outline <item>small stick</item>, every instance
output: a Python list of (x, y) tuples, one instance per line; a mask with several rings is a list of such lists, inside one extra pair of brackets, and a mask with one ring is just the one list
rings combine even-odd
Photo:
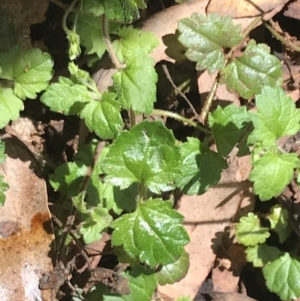
[(175, 85), (173, 81), (166, 65), (164, 64), (163, 63), (162, 67), (165, 74), (167, 78), (173, 87), (187, 103), (193, 112), (196, 117), (197, 117), (198, 121), (201, 121), (200, 117), (196, 111), (192, 104), (182, 91)]

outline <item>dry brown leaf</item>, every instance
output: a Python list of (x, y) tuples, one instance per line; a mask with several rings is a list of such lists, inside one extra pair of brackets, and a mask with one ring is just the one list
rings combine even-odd
[(289, 4), (287, 9), (284, 13), (285, 16), (299, 20), (300, 20), (300, 0), (298, 0)]
[(24, 145), (14, 138), (5, 138), (7, 159), (0, 167), (0, 174), (4, 176), (6, 181), (10, 187), (6, 194), (6, 201), (4, 206), (0, 210), (0, 301), (48, 301), (53, 300), (52, 291), (50, 290), (41, 291), (39, 288), (39, 281), (42, 274), (52, 269), (51, 257), (49, 257), (50, 245), (53, 241), (52, 229), (50, 219), (50, 214), (47, 205), (47, 194), (46, 185), (37, 167), (37, 163), (35, 159)]
[(238, 18), (253, 17), (260, 15), (263, 13), (267, 13), (271, 11), (278, 6), (282, 6), (280, 5), (285, 4), (289, 1), (287, 0), (241, 0), (238, 2), (234, 0), (210, 0), (210, 1), (207, 7), (207, 13), (217, 13), (222, 16), (228, 15), (234, 18)]
[(217, 252), (220, 246), (224, 228), (229, 225), (230, 221), (234, 216), (239, 206), (247, 206), (249, 210), (253, 210), (254, 202), (254, 196), (249, 193), (249, 182), (237, 182), (236, 177), (236, 173), (239, 167), (239, 158), (235, 158), (228, 168), (223, 173), (220, 183), (214, 187), (208, 190), (205, 194), (198, 196), (188, 196), (184, 195), (181, 199), (180, 204), (179, 211), (185, 218), (184, 224), (187, 231), (190, 236), (191, 242), (187, 245), (186, 250), (190, 256), (190, 267), (188, 273), (184, 279), (179, 282), (172, 285), (167, 285), (159, 288), (159, 292), (174, 299), (183, 295), (188, 295), (192, 298), (194, 298), (202, 284), (208, 275), (214, 263)]

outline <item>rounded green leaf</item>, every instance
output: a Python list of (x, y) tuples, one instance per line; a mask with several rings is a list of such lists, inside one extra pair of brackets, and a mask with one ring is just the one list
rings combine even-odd
[(248, 99), (261, 92), (264, 86), (269, 86), (274, 87), (281, 84), (282, 80), (282, 67), (280, 61), (274, 56), (270, 54), (270, 50), (268, 46), (264, 44), (257, 44), (253, 40), (249, 42), (245, 51), (241, 57), (236, 58), (224, 68), (222, 79), (226, 84), (229, 90), (238, 92), (241, 97)]
[(184, 251), (184, 247), (189, 241), (189, 237), (182, 225), (183, 218), (176, 210), (172, 209), (173, 204), (159, 199), (153, 199), (143, 203), (139, 203), (137, 210), (132, 213), (123, 215), (112, 223), (114, 230), (112, 237), (112, 245), (117, 246), (123, 245), (125, 252), (132, 258), (139, 257), (140, 261), (145, 263), (154, 268), (158, 264), (166, 265), (174, 262), (180, 258)]
[(235, 234), (237, 238), (238, 242), (246, 246), (253, 246), (262, 243), (264, 243), (266, 240), (270, 235), (268, 228), (261, 227), (260, 225), (260, 221), (257, 215), (256, 215), (251, 212), (248, 215), (241, 218), (239, 223), (237, 223), (236, 228), (236, 232)]
[(266, 284), (270, 291), (277, 293), (280, 296), (281, 300), (288, 301), (292, 299), (296, 299), (300, 297), (299, 274), (300, 276), (300, 265), (299, 258), (292, 258), (289, 253), (285, 253), (285, 254), (272, 262), (267, 264), (263, 269), (263, 274), (266, 281)]
[(105, 180), (114, 185), (119, 186), (123, 189), (128, 187), (133, 183), (137, 182), (148, 188), (155, 193), (159, 193), (162, 191), (169, 191), (175, 187), (175, 180), (180, 176), (181, 172), (179, 168), (180, 158), (180, 153), (179, 149), (175, 144), (175, 139), (172, 132), (167, 129), (161, 121), (150, 122), (144, 121), (135, 126), (129, 131), (125, 131), (120, 134), (110, 148), (108, 156), (105, 158), (102, 166), (104, 171), (107, 175)]

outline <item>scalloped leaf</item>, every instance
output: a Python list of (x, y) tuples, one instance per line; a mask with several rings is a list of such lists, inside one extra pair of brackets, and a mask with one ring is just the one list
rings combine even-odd
[(229, 154), (234, 147), (240, 140), (247, 130), (250, 121), (250, 117), (246, 107), (238, 107), (232, 104), (224, 108), (218, 107), (213, 113), (209, 114), (209, 124), (215, 138), (218, 150), (218, 153), (225, 157)]
[(144, 56), (150, 54), (153, 49), (159, 45), (159, 42), (152, 32), (148, 32), (137, 29), (130, 26), (124, 27), (119, 27), (112, 32), (120, 37), (120, 39), (115, 40), (112, 44), (115, 50), (116, 54), (121, 62), (124, 62), (126, 56), (135, 56), (136, 58), (140, 56)]
[(102, 166), (103, 170), (107, 175), (105, 179), (109, 183), (113, 185), (118, 186), (122, 189), (129, 187), (133, 183), (139, 183), (153, 192), (158, 194), (163, 191), (168, 191), (175, 188), (175, 180), (180, 176), (181, 172), (179, 167), (180, 159), (180, 153), (179, 149), (175, 144), (176, 142), (172, 132), (166, 128), (161, 121), (150, 122), (146, 120), (135, 126), (129, 131), (125, 131), (120, 134), (110, 148), (108, 156), (104, 160)]
[(188, 137), (188, 141), (180, 145), (180, 149), (181, 153), (182, 161), (180, 165), (182, 174), (177, 180), (177, 185), (185, 194), (189, 195), (202, 194), (206, 191), (213, 185), (219, 182), (221, 175), (223, 169), (227, 168), (227, 163), (219, 154), (212, 151), (202, 144), (199, 139)]
[(152, 199), (144, 203), (139, 202), (138, 206), (136, 211), (122, 216), (113, 222), (112, 227), (114, 231), (112, 235), (112, 246), (122, 246), (129, 257), (134, 258), (138, 256), (141, 262), (148, 264), (151, 268), (159, 264), (166, 265), (174, 262), (180, 258), (184, 251), (184, 247), (189, 241), (189, 237), (182, 225), (183, 218), (176, 210), (172, 209), (173, 203), (159, 199)]
[(241, 31), (241, 26), (233, 24), (232, 19), (228, 16), (222, 17), (216, 14), (209, 14), (207, 17), (203, 15), (194, 13), (190, 18), (181, 19), (178, 23), (178, 29), (180, 33), (179, 40), (184, 46), (188, 48), (186, 55), (190, 60), (197, 63), (196, 68), (199, 70), (207, 69), (211, 73), (215, 72), (218, 69), (223, 68), (225, 59), (224, 56), (223, 48), (230, 48), (238, 44), (242, 40)]
[(64, 77), (60, 77), (57, 83), (51, 84), (43, 94), (41, 98), (41, 101), (50, 108), (53, 112), (62, 112), (67, 115), (77, 114), (81, 108), (80, 103), (83, 107), (85, 103), (93, 101), (91, 95), (86, 86), (79, 84), (75, 84), (69, 79)]
[(247, 261), (252, 262), (254, 267), (264, 267), (267, 263), (272, 262), (282, 255), (282, 253), (279, 249), (275, 247), (269, 246), (266, 244), (262, 244), (258, 245), (252, 246), (246, 248), (245, 253), (246, 251), (246, 255)]
[(256, 102), (257, 112), (251, 112), (251, 119), (255, 129), (248, 139), (248, 143), (260, 143), (265, 146), (273, 145), (278, 138), (288, 135), (293, 135), (300, 130), (300, 112), (296, 108), (295, 104), (289, 96), (279, 87), (272, 88), (270, 87), (264, 87), (261, 93), (256, 96)]
[(236, 224), (236, 232), (235, 234), (238, 241), (240, 243), (246, 246), (254, 246), (258, 244), (264, 243), (269, 236), (270, 236), (269, 229), (264, 227), (261, 227), (259, 218), (254, 214), (251, 211), (248, 215), (241, 218), (239, 223)]
[(109, 139), (114, 138), (118, 135), (121, 130), (123, 126), (123, 121), (121, 116), (119, 103), (115, 101), (116, 95), (113, 93), (108, 92), (104, 92), (101, 101), (93, 101), (86, 104), (80, 113), (80, 118), (84, 119), (86, 124), (90, 131), (95, 131), (96, 134), (103, 139)]
[(144, 9), (147, 7), (144, 1), (142, 0), (124, 0), (120, 1), (120, 0), (115, 1), (109, 0), (102, 0), (103, 5), (105, 10), (105, 13), (109, 19), (123, 23), (132, 23), (132, 22), (140, 17), (139, 10), (140, 9)]
[(14, 80), (14, 94), (22, 99), (28, 98), (33, 99), (37, 97), (37, 94), (47, 88), (52, 77), (53, 67), (53, 62), (51, 57), (48, 53), (44, 53), (39, 49), (34, 48), (23, 50), (18, 48), (14, 48), (5, 53), (0, 53), (0, 63), (2, 70), (0, 77), (5, 79)]
[(285, 253), (284, 255), (278, 258), (274, 261), (266, 265), (263, 269), (263, 274), (265, 278), (267, 287), (269, 288), (269, 290), (278, 294), (282, 300), (287, 300), (296, 299), (300, 297), (300, 290), (299, 281), (300, 265), (299, 258), (292, 258), (289, 253)]
[(290, 182), (294, 174), (294, 169), (300, 166), (300, 160), (296, 153), (287, 154), (267, 153), (252, 163), (253, 164), (253, 168), (249, 176), (249, 180), (254, 182), (254, 193), (258, 195), (262, 201), (268, 200), (275, 196), (278, 196)]
[(151, 114), (153, 109), (153, 105), (156, 100), (156, 84), (158, 77), (154, 67), (154, 63), (152, 58), (145, 56), (131, 56), (126, 59), (126, 68), (123, 70), (116, 73), (112, 76), (113, 78), (115, 92), (118, 94), (118, 99), (121, 103), (124, 108), (128, 109), (132, 108), (136, 113), (140, 113)]
[[(85, 47), (85, 54), (91, 54), (96, 53), (99, 58), (103, 58), (102, 57), (106, 50), (105, 41), (104, 43), (102, 32), (101, 20), (97, 17), (83, 15), (79, 15), (77, 26), (77, 30), (80, 38), (81, 45)], [(97, 13), (102, 13), (101, 10)], [(86, 2), (84, 0), (84, 5)]]
[(282, 83), (282, 69), (280, 61), (274, 56), (270, 54), (270, 50), (268, 46), (264, 44), (258, 44), (252, 39), (248, 44), (246, 49), (242, 56), (237, 58), (233, 59), (231, 63), (227, 65), (223, 71), (222, 77), (222, 81), (226, 83), (228, 90), (237, 92), (242, 97), (246, 99), (252, 98), (255, 95), (261, 93), (262, 89), (266, 86), (274, 87)]

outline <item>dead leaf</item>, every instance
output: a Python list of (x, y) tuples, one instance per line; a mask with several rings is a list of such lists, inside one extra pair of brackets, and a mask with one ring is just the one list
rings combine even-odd
[(289, 4), (287, 10), (284, 12), (284, 16), (292, 18), (299, 20), (300, 20), (300, 0), (298, 0)]
[(210, 1), (207, 7), (207, 13), (217, 13), (222, 16), (227, 15), (233, 17), (231, 18), (236, 18), (255, 17), (263, 13), (267, 13), (271, 11), (278, 6), (282, 6), (282, 4), (286, 4), (289, 0), (240, 0), (238, 3), (234, 0), (210, 0)]
[(224, 234), (224, 228), (229, 225), (230, 221), (235, 215), (240, 205), (243, 207), (247, 206), (249, 210), (253, 210), (254, 202), (254, 194), (248, 194), (249, 186), (249, 182), (237, 182), (236, 177), (236, 173), (239, 167), (239, 158), (235, 158), (228, 168), (223, 173), (220, 183), (214, 187), (208, 190), (205, 194), (198, 196), (182, 196), (180, 203), (179, 211), (185, 218), (184, 225), (192, 241), (187, 245), (186, 250), (190, 256), (190, 267), (188, 273), (184, 279), (177, 283), (170, 285), (159, 287), (159, 292), (172, 298), (175, 299), (183, 295), (188, 295), (192, 298), (194, 298), (202, 284), (205, 280), (213, 266), (218, 250), (221, 244), (222, 235)]
[(4, 206), (0, 210), (0, 301), (48, 301), (53, 300), (52, 291), (50, 290), (41, 291), (39, 288), (39, 280), (43, 273), (53, 269), (50, 256), (49, 258), (50, 245), (53, 241), (52, 228), (50, 220), (50, 214), (47, 205), (47, 195), (46, 184), (39, 171), (37, 163), (32, 155), (26, 147), (18, 140), (14, 138), (5, 138), (7, 159), (0, 167), (0, 174), (4, 176), (6, 181), (10, 187), (6, 194), (6, 201)]

